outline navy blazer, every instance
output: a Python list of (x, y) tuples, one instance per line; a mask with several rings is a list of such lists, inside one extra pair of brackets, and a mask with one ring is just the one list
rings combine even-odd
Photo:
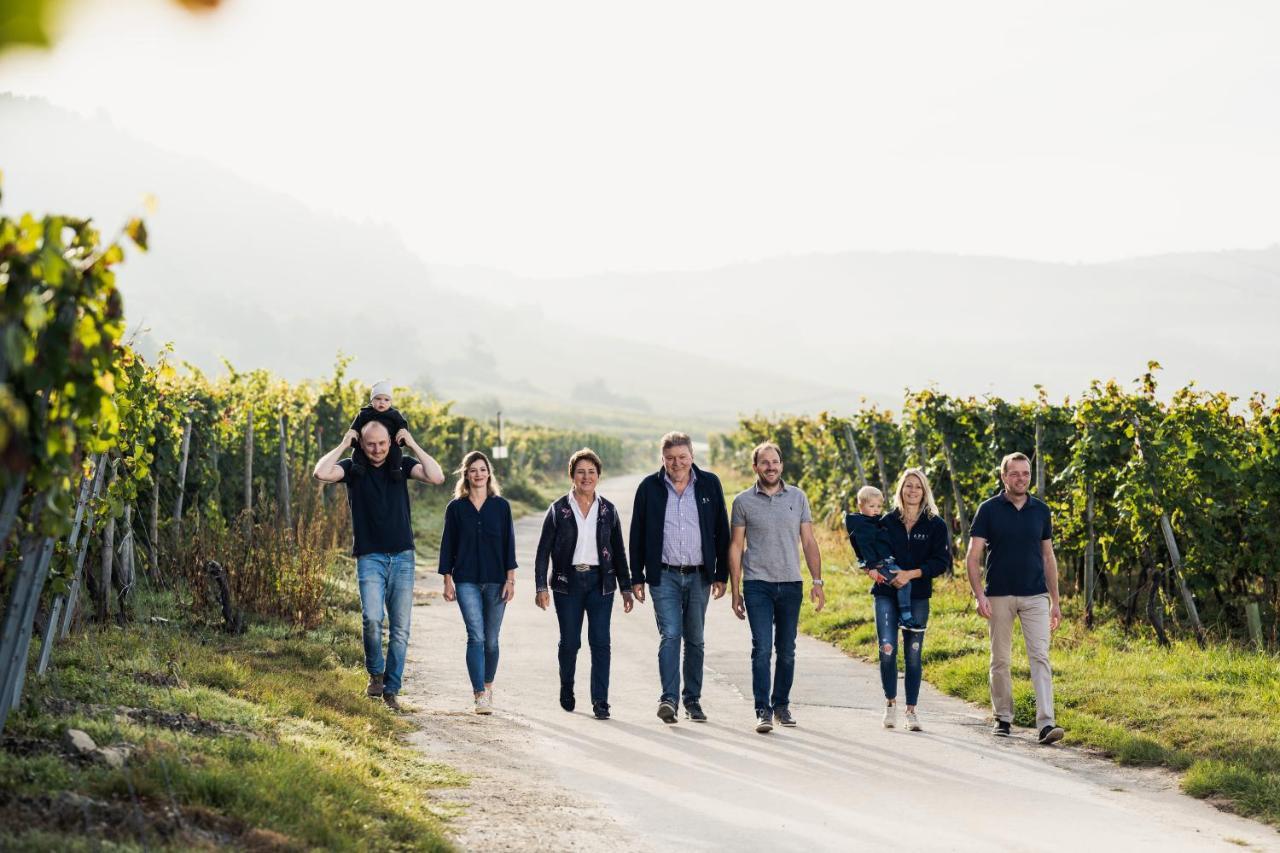
[[(561, 594), (569, 594), (570, 572), (574, 571), (573, 558), (577, 546), (578, 526), (571, 495), (564, 495), (551, 504), (545, 516), (535, 558), (535, 589), (539, 591), (549, 588)], [(602, 594), (611, 594), (619, 587), (628, 592), (631, 586), (619, 516), (616, 507), (602, 496), (597, 496), (599, 503), (596, 530), (596, 546)], [(551, 567), (551, 583), (547, 580), (549, 562)]]
[[(662, 554), (665, 515), (668, 493), (664, 478), (665, 468), (641, 480), (635, 496), (630, 527), (631, 579), (633, 584), (660, 585), (663, 577)], [(728, 549), (730, 537), (729, 519), (723, 489), (718, 477), (695, 466), (693, 470), (697, 476), (693, 484), (697, 500), (703, 555), (703, 580), (725, 583), (728, 579)]]

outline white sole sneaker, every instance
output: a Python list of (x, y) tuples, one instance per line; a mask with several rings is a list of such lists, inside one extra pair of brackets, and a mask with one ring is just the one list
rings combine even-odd
[(916, 713), (912, 711), (907, 711), (905, 715), (907, 731), (922, 731), (922, 727), (919, 722)]
[(492, 702), (490, 694), (487, 692), (476, 698), (474, 712), (478, 715), (488, 715), (492, 714)]
[(888, 728), (895, 728), (896, 724), (896, 716), (897, 706), (895, 704), (885, 706), (884, 714), (882, 720), (883, 727)]

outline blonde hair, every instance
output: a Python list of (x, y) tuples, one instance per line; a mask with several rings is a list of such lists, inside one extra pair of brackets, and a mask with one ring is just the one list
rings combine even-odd
[(467, 472), (471, 465), (477, 461), (483, 461), (489, 473), (487, 484), (487, 496), (497, 496), (501, 494), (500, 486), (494, 474), (492, 465), (488, 457), (482, 452), (477, 449), (466, 454), (458, 471), (459, 478), (455, 485), (454, 498), (470, 497), (470, 486), (467, 476)]
[(929, 518), (936, 517), (940, 514), (927, 478), (921, 468), (913, 467), (905, 469), (901, 473), (894, 493), (893, 508), (900, 511), (904, 508), (903, 490), (907, 477), (912, 476), (918, 478), (922, 491), (922, 516)]
[(879, 499), (883, 502), (884, 496), (880, 489), (870, 485), (865, 485), (859, 489), (856, 495), (856, 504), (860, 507), (872, 499)]

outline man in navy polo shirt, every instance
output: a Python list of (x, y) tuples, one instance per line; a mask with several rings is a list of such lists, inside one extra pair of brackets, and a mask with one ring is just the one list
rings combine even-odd
[[(980, 505), (971, 527), (971, 539), (966, 561), (967, 574), (976, 599), (978, 614), (989, 621), (991, 642), (990, 687), (995, 722), (993, 735), (1009, 737), (1014, 714), (1010, 663), (1013, 621), (1015, 617), (1021, 622), (1036, 699), (1038, 741), (1044, 745), (1060, 740), (1065, 733), (1054, 720), (1052, 673), (1049, 661), (1050, 634), (1061, 623), (1057, 565), (1052, 546), (1052, 515), (1045, 502), (1028, 494), (1031, 472), (1030, 459), (1023, 453), (1011, 453), (1002, 459), (1000, 469), (1004, 491)], [(985, 588), (982, 583), (983, 550), (987, 551)]]

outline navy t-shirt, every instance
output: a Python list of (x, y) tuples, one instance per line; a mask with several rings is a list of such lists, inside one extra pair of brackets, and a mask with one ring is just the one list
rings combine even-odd
[(970, 536), (986, 539), (987, 546), (985, 594), (989, 596), (1033, 596), (1047, 593), (1042, 546), (1043, 541), (1052, 539), (1051, 511), (1043, 501), (1029, 494), (1021, 509), (1016, 508), (1008, 499), (1005, 493), (1001, 493), (980, 504), (971, 526)]
[(414, 548), (407, 483), (410, 471), (420, 463), (415, 459), (407, 457), (400, 460), (405, 477), (394, 481), (389, 475), (387, 463), (377, 467), (367, 465), (363, 474), (352, 475), (350, 459), (343, 459), (338, 464), (343, 470), (353, 528), (353, 555), (358, 556), (375, 553), (396, 553)]

